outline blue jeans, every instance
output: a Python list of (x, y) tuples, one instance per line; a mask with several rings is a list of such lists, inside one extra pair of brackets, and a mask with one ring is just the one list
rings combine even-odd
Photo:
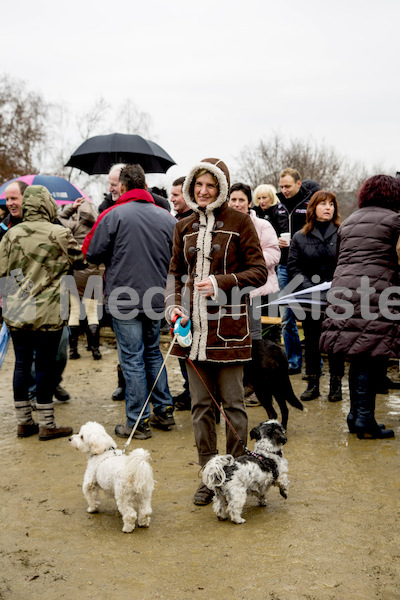
[[(292, 310), (287, 307), (280, 307), (282, 334), (286, 353), (289, 363), (289, 368), (294, 369), (302, 369), (302, 348), (297, 327), (296, 318)], [(278, 280), (280, 289), (281, 291), (288, 284), (290, 280), (288, 275), (286, 266), (279, 265), (277, 271)]]
[[(159, 346), (160, 332), (160, 321), (152, 320), (140, 313), (137, 317), (123, 321), (112, 316), (113, 328), (117, 341), (119, 359), (126, 383), (126, 388), (125, 392), (127, 424), (130, 428), (134, 426), (144, 405), (162, 366), (163, 360)], [(174, 405), (168, 386), (167, 373), (164, 366), (153, 391), (151, 398), (155, 415), (157, 414)], [(150, 417), (149, 402), (142, 416), (141, 423)]]

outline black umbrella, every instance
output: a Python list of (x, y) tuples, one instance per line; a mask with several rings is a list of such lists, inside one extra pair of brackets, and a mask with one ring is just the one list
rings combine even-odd
[(114, 133), (114, 134), (95, 136), (87, 140), (73, 153), (65, 166), (74, 167), (89, 174), (107, 174), (113, 164), (119, 163), (140, 164), (146, 173), (165, 173), (172, 165), (176, 164), (170, 156), (157, 144), (138, 135)]

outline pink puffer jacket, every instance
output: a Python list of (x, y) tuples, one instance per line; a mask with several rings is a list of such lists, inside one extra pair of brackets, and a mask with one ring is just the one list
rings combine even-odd
[(279, 262), (281, 254), (276, 233), (272, 225), (267, 221), (256, 216), (256, 212), (250, 209), (250, 216), (259, 238), (261, 247), (268, 271), (268, 278), (266, 283), (262, 286), (256, 289), (250, 293), (250, 299), (257, 296), (262, 296), (279, 291), (279, 286), (275, 268)]

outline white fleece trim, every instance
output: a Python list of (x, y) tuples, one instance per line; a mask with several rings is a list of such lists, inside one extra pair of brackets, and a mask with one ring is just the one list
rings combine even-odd
[(218, 167), (211, 163), (205, 162), (199, 162), (192, 168), (186, 177), (182, 189), (182, 193), (187, 204), (195, 213), (203, 212), (192, 197), (190, 195), (190, 187), (196, 173), (203, 169), (205, 169), (213, 174), (217, 179), (219, 186), (219, 193), (215, 201), (208, 205), (205, 210), (208, 213), (213, 212), (215, 208), (222, 206), (227, 199), (228, 195), (228, 186), (226, 178), (223, 172)]
[[(208, 162), (198, 162), (187, 174), (182, 190), (185, 201), (192, 210), (199, 215), (199, 230), (197, 236), (196, 276), (193, 287), (193, 307), (197, 307), (192, 313), (193, 333), (193, 339), (189, 357), (193, 360), (206, 361), (207, 357), (206, 353), (208, 336), (207, 299), (198, 292), (195, 284), (209, 277), (211, 262), (208, 257), (210, 257), (213, 237), (212, 232), (215, 222), (214, 210), (222, 205), (227, 201), (228, 191), (228, 183), (223, 171), (213, 164)], [(196, 173), (204, 169), (216, 176), (219, 187), (219, 192), (215, 201), (211, 203), (202, 210), (190, 195), (190, 187)]]
[(214, 275), (211, 275), (209, 276), (212, 283), (214, 292), (212, 296), (211, 297), (212, 300), (217, 302), (218, 300), (218, 285), (216, 279)]

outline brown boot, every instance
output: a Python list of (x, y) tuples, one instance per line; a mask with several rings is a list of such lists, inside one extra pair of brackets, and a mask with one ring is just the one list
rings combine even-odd
[(38, 425), (33, 421), (32, 416), (32, 411), (31, 404), (29, 400), (25, 400), (19, 401), (15, 400), (14, 403), (15, 408), (17, 417), (17, 438), (26, 438), (38, 433)]
[(17, 427), (17, 437), (20, 438), (25, 438), (29, 437), (38, 433), (39, 429), (39, 425), (33, 422), (30, 424), (18, 424)]
[(195, 505), (204, 506), (210, 504), (212, 501), (214, 496), (214, 492), (208, 488), (202, 482), (198, 488), (193, 498), (193, 501)]
[(37, 403), (37, 415), (39, 426), (39, 440), (44, 441), (62, 437), (66, 437), (71, 435), (74, 430), (70, 427), (57, 426), (54, 420), (54, 402), (43, 404)]
[(55, 423), (53, 427), (39, 426), (39, 440), (44, 441), (62, 437), (68, 437), (73, 433), (73, 429), (71, 427), (67, 427), (57, 426)]

